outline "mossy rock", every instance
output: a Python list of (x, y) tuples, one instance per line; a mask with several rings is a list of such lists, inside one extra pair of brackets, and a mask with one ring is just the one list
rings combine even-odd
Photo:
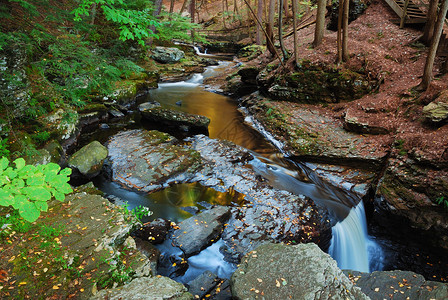
[(99, 174), (101, 171), (104, 161), (108, 155), (108, 149), (102, 145), (98, 141), (94, 141), (89, 144), (85, 146), (78, 151), (70, 157), (68, 163), (71, 168), (76, 170), (84, 176), (88, 178), (92, 178)]
[(275, 79), (268, 91), (269, 96), (275, 100), (296, 102), (301, 103), (336, 103), (349, 101), (357, 99), (377, 88), (378, 80), (369, 80), (364, 75), (348, 69), (341, 69), (331, 66), (325, 66), (317, 65), (303, 59), (298, 65), (296, 72), (285, 75)]
[(251, 60), (259, 56), (267, 50), (266, 46), (258, 45), (250, 45), (243, 48), (238, 52), (238, 56), (248, 58), (246, 59)]

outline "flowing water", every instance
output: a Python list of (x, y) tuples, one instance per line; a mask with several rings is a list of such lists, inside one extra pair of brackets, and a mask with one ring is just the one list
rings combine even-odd
[[(302, 165), (284, 160), (272, 160), (267, 157), (275, 157), (279, 151), (256, 130), (257, 122), (250, 118), (245, 118), (238, 110), (237, 103), (231, 99), (222, 95), (206, 91), (202, 85), (204, 78), (218, 74), (221, 69), (234, 67), (232, 62), (220, 62), (219, 66), (208, 67), (203, 74), (194, 74), (189, 80), (172, 83), (160, 83), (158, 89), (152, 90), (143, 101), (156, 101), (166, 108), (207, 116), (211, 121), (209, 128), (209, 137), (229, 140), (252, 151), (256, 159), (251, 162), (253, 169), (268, 179), (273, 186), (294, 193), (305, 195), (322, 205), (326, 206), (338, 222), (333, 229), (333, 236), (329, 253), (338, 261), (339, 267), (362, 271), (377, 269), (382, 265), (369, 262), (369, 258), (381, 259), (380, 250), (368, 236), (363, 206), (359, 199), (340, 189), (333, 187), (322, 180), (311, 171)], [(240, 205), (234, 196), (217, 195), (203, 187), (196, 185), (181, 185), (172, 187), (160, 192), (148, 195), (126, 190), (112, 182), (99, 181), (95, 184), (105, 192), (128, 201), (130, 209), (140, 204), (146, 206), (154, 212), (150, 219), (161, 217), (177, 222), (191, 216), (188, 207), (205, 205), (211, 199), (221, 199), (220, 205)], [(189, 258), (190, 268), (185, 275), (177, 278), (178, 281), (187, 282), (206, 270), (218, 272), (220, 277), (228, 278), (236, 266), (226, 263), (219, 251), (220, 244), (216, 243), (197, 255)], [(173, 254), (174, 250), (163, 244), (161, 250)]]

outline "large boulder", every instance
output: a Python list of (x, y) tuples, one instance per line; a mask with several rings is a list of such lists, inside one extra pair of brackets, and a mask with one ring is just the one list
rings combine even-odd
[(163, 47), (157, 46), (159, 47), (155, 47), (152, 51), (152, 58), (157, 61), (164, 64), (169, 63), (174, 63), (179, 61), (184, 57), (185, 53), (181, 50), (177, 48), (171, 48)]
[(174, 110), (163, 108), (155, 103), (150, 102), (144, 103), (139, 106), (139, 110), (144, 118), (152, 122), (153, 122), (179, 128), (186, 131), (195, 130), (206, 133), (208, 132), (208, 126), (210, 122), (210, 119), (204, 116), (196, 115)]
[(291, 246), (269, 243), (261, 246), (249, 253), (243, 259), (239, 267), (232, 276), (231, 281), (232, 292), (236, 299), (323, 299), (369, 299), (362, 291), (351, 282), (337, 266), (336, 262), (327, 254), (322, 251), (314, 244), (302, 244)]
[(121, 299), (134, 300), (162, 300), (166, 299), (177, 300), (184, 300), (193, 299), (193, 297), (182, 284), (166, 277), (143, 277), (135, 279), (128, 284), (118, 288), (110, 289), (101, 291), (91, 299), (101, 300), (99, 299), (117, 300)]
[(110, 138), (108, 145), (110, 160), (113, 170), (112, 179), (119, 182), (132, 189), (136, 188), (147, 192), (162, 188), (172, 182), (186, 180), (194, 175), (191, 174), (201, 167), (201, 160), (200, 156), (196, 151), (185, 148), (181, 146), (173, 145), (175, 138), (167, 134), (156, 131), (132, 130), (118, 133)]
[(84, 176), (88, 178), (92, 178), (96, 176), (100, 173), (103, 166), (104, 161), (108, 155), (108, 151), (99, 141), (94, 141), (89, 144), (85, 146), (78, 151), (70, 157), (68, 163), (71, 168), (76, 170)]
[(193, 216), (185, 220), (178, 224), (179, 228), (174, 231), (173, 238), (174, 244), (182, 250), (187, 258), (199, 252), (209, 246), (218, 239), (222, 232), (224, 227), (224, 222), (230, 217), (230, 209), (227, 207), (219, 206), (209, 210), (205, 211), (195, 216)]

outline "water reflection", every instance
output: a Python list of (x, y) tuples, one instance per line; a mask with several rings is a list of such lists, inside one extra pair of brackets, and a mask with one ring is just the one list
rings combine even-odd
[(153, 213), (151, 216), (143, 218), (142, 222), (148, 222), (158, 218), (163, 218), (175, 222), (179, 222), (193, 215), (189, 213), (188, 207), (195, 207), (202, 209), (210, 205), (221, 205), (225, 206), (236, 205), (240, 205), (244, 204), (244, 195), (233, 190), (223, 193), (203, 186), (198, 183), (182, 184), (174, 185), (163, 190), (150, 194), (127, 190), (123, 188), (117, 183), (103, 180), (98, 180), (94, 183), (98, 188), (107, 194), (116, 196), (129, 204), (128, 208), (131, 209), (141, 205), (150, 209)]
[(214, 138), (225, 139), (233, 142), (248, 149), (264, 153), (266, 152), (273, 153), (274, 149), (260, 134), (245, 124), (244, 118), (237, 109), (237, 104), (234, 100), (222, 95), (206, 91), (200, 85), (204, 77), (214, 76), (215, 72), (220, 72), (220, 68), (228, 67), (228, 62), (219, 66), (213, 67), (208, 67), (206, 71), (202, 74), (195, 74), (190, 80), (173, 83), (160, 83), (158, 89), (151, 90), (143, 102), (150, 101), (157, 101), (165, 108), (195, 114), (206, 116), (211, 120), (209, 127), (209, 137)]

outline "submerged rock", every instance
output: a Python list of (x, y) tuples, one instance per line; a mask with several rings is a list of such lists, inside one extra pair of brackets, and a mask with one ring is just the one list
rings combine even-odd
[(430, 281), (426, 281), (423, 276), (413, 272), (396, 270), (397, 271), (378, 271), (371, 273), (364, 273), (353, 271), (344, 271), (344, 272), (356, 286), (360, 287), (362, 291), (373, 300), (381, 300), (389, 298), (398, 299), (411, 299), (415, 300), (438, 299), (448, 299), (448, 284), (439, 282)]
[(152, 103), (144, 103), (139, 106), (139, 110), (144, 118), (150, 121), (169, 126), (173, 126), (181, 128), (186, 128), (188, 132), (188, 130), (199, 130), (206, 133), (208, 132), (208, 126), (210, 122), (210, 119), (204, 116), (196, 115), (174, 110), (163, 108), (156, 104)]
[(184, 300), (193, 299), (193, 297), (182, 284), (166, 277), (141, 277), (143, 278), (138, 278), (125, 285), (118, 288), (110, 289), (101, 291), (91, 299), (95, 299), (99, 300), (102, 299), (117, 300), (121, 299), (134, 300), (162, 300), (166, 299), (175, 300)]
[(76, 170), (84, 176), (88, 178), (92, 178), (96, 176), (100, 173), (103, 166), (104, 161), (108, 155), (108, 149), (102, 145), (97, 141), (93, 141), (87, 145), (82, 148), (70, 157), (68, 163), (71, 168)]
[(336, 262), (327, 254), (322, 251), (314, 244), (302, 244), (291, 246), (270, 243), (261, 246), (249, 253), (243, 258), (242, 262), (231, 278), (231, 285), (233, 294), (236, 299), (256, 299), (262, 297), (266, 299), (355, 299), (369, 299), (364, 293), (349, 280), (337, 266)]
[(157, 46), (152, 50), (152, 54), (151, 57), (158, 62), (166, 64), (167, 63), (174, 63), (180, 61), (185, 55), (185, 53), (181, 50), (177, 48), (170, 48)]
[(187, 219), (178, 224), (179, 229), (176, 229), (173, 234), (173, 243), (182, 250), (187, 258), (199, 252), (209, 246), (215, 241), (219, 239), (224, 227), (224, 222), (230, 217), (230, 208), (219, 206), (198, 214)]

